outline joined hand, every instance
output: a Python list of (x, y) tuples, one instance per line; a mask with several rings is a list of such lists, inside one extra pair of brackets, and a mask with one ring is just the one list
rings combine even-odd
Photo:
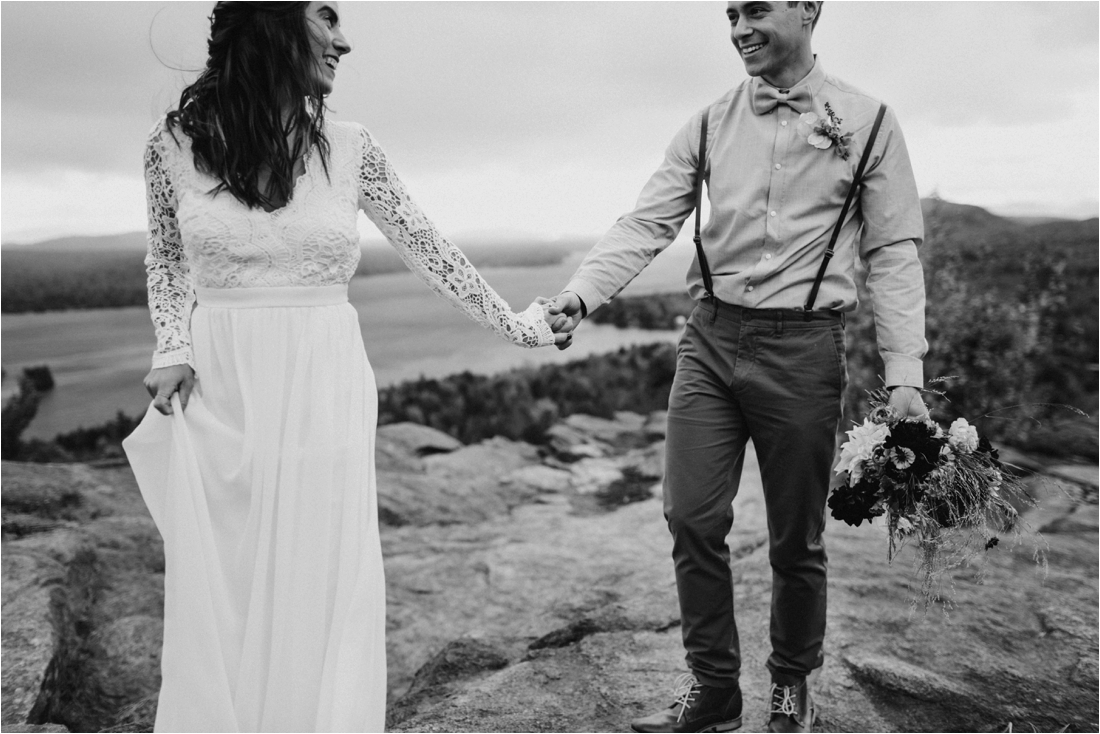
[[(536, 300), (547, 308), (547, 319), (557, 335), (565, 334), (566, 339), (556, 339), (556, 345), (559, 350), (563, 350), (572, 345), (572, 332), (583, 318), (581, 298), (574, 293), (570, 292), (564, 292), (552, 299), (540, 298)], [(563, 316), (568, 319), (568, 329), (557, 330), (554, 326), (553, 317), (561, 318)]]
[(576, 321), (568, 315), (561, 312), (560, 310), (556, 312), (552, 310), (553, 300), (542, 297), (538, 297), (535, 302), (542, 305), (544, 318), (550, 326), (555, 336), (555, 345), (560, 349), (565, 349), (571, 344), (572, 332), (576, 326)]

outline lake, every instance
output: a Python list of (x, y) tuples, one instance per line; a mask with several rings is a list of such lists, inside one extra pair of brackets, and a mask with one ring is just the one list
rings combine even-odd
[[(156, 340), (146, 307), (5, 315), (1, 316), (5, 395), (26, 366), (48, 364), (57, 385), (44, 399), (24, 438), (51, 438), (58, 433), (106, 422), (120, 410), (134, 416), (144, 412), (150, 400), (141, 383), (148, 370)], [(565, 362), (635, 344), (675, 340), (679, 333), (623, 329), (588, 323), (579, 328), (571, 348), (529, 350), (516, 347), (485, 330), (437, 296), (409, 272), (353, 279), (348, 297), (357, 310), (367, 353), (381, 387), (424, 376), (436, 378), (463, 371), (488, 374), (525, 366)], [(483, 277), (519, 312), (538, 295), (553, 296), (564, 286), (584, 253), (579, 253), (559, 265), (535, 268), (482, 268)], [(681, 290), (692, 254), (690, 241), (671, 246), (623, 292), (625, 296)]]

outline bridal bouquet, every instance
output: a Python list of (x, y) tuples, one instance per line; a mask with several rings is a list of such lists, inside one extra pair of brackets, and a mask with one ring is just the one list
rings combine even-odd
[(977, 556), (995, 547), (1004, 533), (1020, 534), (1018, 508), (1035, 504), (1018, 479), (1004, 470), (995, 447), (962, 417), (945, 429), (931, 420), (900, 420), (887, 404), (885, 392), (872, 395), (872, 410), (866, 420), (849, 431), (835, 470), (844, 481), (827, 499), (833, 517), (854, 526), (885, 514), (889, 539), (888, 560), (892, 562), (900, 548), (913, 539), (920, 551), (918, 571), (925, 605), (938, 600), (938, 581), (944, 572), (974, 560)]

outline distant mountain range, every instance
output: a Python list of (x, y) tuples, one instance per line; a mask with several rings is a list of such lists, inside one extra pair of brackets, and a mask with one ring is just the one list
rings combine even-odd
[[(143, 230), (118, 234), (91, 236), (71, 236), (24, 244), (3, 243), (2, 248), (7, 251), (67, 252), (145, 251), (147, 234)], [(503, 236), (497, 232), (483, 235), (477, 234), (457, 238), (461, 247), (495, 251), (504, 250), (517, 245), (525, 246), (529, 245), (552, 249), (556, 251), (580, 249), (595, 243), (592, 239), (576, 238), (547, 241), (536, 241), (529, 235)], [(369, 250), (391, 250), (389, 243), (379, 238), (360, 240), (360, 247)]]
[[(954, 234), (980, 235), (983, 241), (991, 236), (1028, 231), (1029, 239), (1049, 235), (1079, 237), (1081, 233), (1097, 228), (1097, 218), (1078, 220), (1043, 217), (1007, 217), (994, 214), (980, 207), (927, 198), (922, 200), (922, 208), (927, 226), (934, 222), (950, 222)], [(146, 232), (140, 231), (112, 235), (63, 237), (22, 245), (4, 244), (3, 248), (7, 250), (31, 249), (44, 252), (144, 251), (146, 247)], [(508, 246), (496, 236), (460, 238), (460, 245), (464, 247), (474, 239), (477, 243), (474, 247), (498, 250)], [(592, 240), (560, 241), (551, 244), (554, 249), (579, 249)], [(385, 245), (377, 240), (362, 240), (360, 244), (368, 249)], [(521, 236), (509, 241), (515, 244), (527, 244)], [(545, 248), (548, 243), (538, 243)]]
[(1078, 220), (1021, 217), (1013, 218), (995, 215), (979, 207), (952, 203), (937, 199), (924, 199), (922, 203), (927, 242), (935, 243), (935, 247), (957, 249), (963, 256), (987, 267), (1015, 269), (1030, 253), (1040, 252), (1051, 257), (1065, 257), (1072, 269), (1086, 271), (1097, 269), (1100, 234), (1100, 220), (1093, 218)]
[(926, 223), (935, 220), (951, 221), (952, 225), (969, 231), (981, 231), (989, 233), (1035, 229), (1043, 230), (1050, 228), (1056, 230), (1071, 227), (1095, 225), (1098, 221), (1096, 217), (1080, 220), (1050, 217), (1022, 216), (1018, 217), (999, 216), (977, 206), (960, 204), (934, 198), (921, 199), (922, 210)]
[[(1001, 217), (977, 207), (930, 199), (923, 201), (926, 236), (920, 258), (930, 267), (947, 265), (970, 276), (993, 277), (1004, 283), (1017, 283), (1037, 262), (1054, 264), (1093, 291), (1100, 266), (1098, 262), (1099, 220), (1041, 220)], [(145, 233), (135, 232), (111, 236), (57, 238), (29, 245), (4, 247), (0, 253), (0, 310), (4, 313), (142, 305), (146, 302)], [(595, 238), (541, 242), (518, 235), (506, 242), (488, 235), (468, 235), (458, 241), (464, 252), (477, 268), (554, 266), (591, 248)], [(357, 276), (368, 276), (403, 272), (406, 268), (397, 251), (381, 242), (363, 241)]]
[(46, 240), (34, 243), (15, 245), (5, 243), (2, 248), (13, 250), (32, 249), (40, 251), (67, 252), (121, 251), (134, 250), (145, 251), (147, 234), (143, 231), (116, 234), (95, 236), (72, 236)]

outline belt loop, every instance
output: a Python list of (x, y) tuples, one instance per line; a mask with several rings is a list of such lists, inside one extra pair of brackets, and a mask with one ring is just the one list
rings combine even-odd
[(784, 329), (784, 322), (785, 316), (781, 311), (778, 315), (776, 330), (776, 334), (778, 337), (782, 337)]
[(812, 318), (812, 311), (811, 311), (807, 309), (803, 311), (803, 318), (805, 322), (810, 322)]
[(842, 328), (846, 328), (846, 314), (841, 312), (840, 317), (840, 321)]
[(719, 302), (717, 298), (712, 295), (708, 295), (708, 299), (711, 304), (712, 308), (711, 323), (712, 325), (716, 322), (718, 314), (719, 306)]

